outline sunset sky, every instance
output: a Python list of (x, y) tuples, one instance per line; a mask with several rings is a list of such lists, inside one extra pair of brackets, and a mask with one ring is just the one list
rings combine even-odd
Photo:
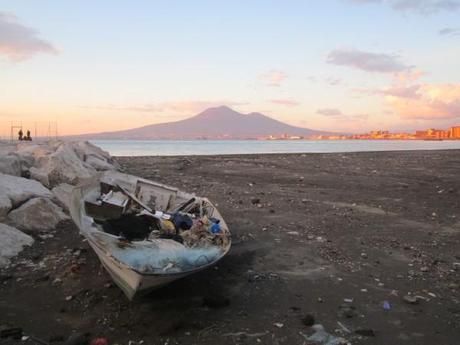
[(408, 130), (433, 127), (442, 128), (460, 124), (460, 0), (332, 0), (316, 1), (294, 0), (211, 1), (102, 1), (0, 0), (0, 129), (9, 130), (9, 121), (21, 121), (25, 123), (57, 121), (60, 135), (132, 128), (148, 124), (179, 120), (191, 116), (209, 107), (224, 104), (244, 113), (256, 111), (293, 125), (325, 130), (361, 132), (373, 129)]

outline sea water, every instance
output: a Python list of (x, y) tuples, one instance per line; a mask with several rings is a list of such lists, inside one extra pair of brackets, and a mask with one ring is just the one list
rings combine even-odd
[(414, 150), (433, 150), (460, 149), (460, 140), (452, 141), (394, 140), (322, 140), (316, 141), (300, 140), (216, 140), (96, 140), (90, 141), (115, 156), (166, 156), (189, 155), (213, 155), (246, 154), (291, 153), (323, 153), (346, 152), (391, 151)]

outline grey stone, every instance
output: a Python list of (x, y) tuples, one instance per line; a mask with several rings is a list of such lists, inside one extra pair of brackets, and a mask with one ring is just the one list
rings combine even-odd
[(96, 174), (96, 170), (89, 165), (80, 160), (80, 159), (70, 145), (62, 144), (55, 152), (49, 155), (43, 156), (38, 159), (38, 168), (45, 173), (48, 177), (49, 182), (48, 186), (52, 188), (62, 183), (67, 183), (72, 185), (76, 185), (84, 180), (92, 177)]
[(21, 176), (22, 172), (21, 161), (19, 157), (15, 155), (7, 155), (5, 156), (0, 156), (0, 173), (16, 176)]
[(419, 299), (415, 296), (409, 295), (407, 295), (403, 297), (403, 299), (406, 303), (414, 305), (419, 303)]
[(98, 171), (116, 170), (116, 168), (106, 160), (94, 155), (88, 155), (85, 162)]
[(36, 197), (52, 198), (52, 193), (40, 183), (36, 181), (27, 179), (20, 177), (2, 174), (0, 174), (0, 195), (2, 195), (9, 198), (13, 206), (17, 205), (31, 198)]
[(17, 229), (2, 223), (0, 223), (0, 267), (4, 267), (10, 263), (10, 259), (16, 256), (22, 251), (24, 247), (32, 245), (34, 241), (33, 238), (25, 234)]
[(9, 198), (6, 196), (2, 194), (0, 194), (0, 219), (3, 219), (8, 213), (12, 207), (12, 204)]
[(72, 185), (66, 184), (64, 183), (57, 186), (52, 189), (52, 192), (54, 196), (57, 201), (58, 205), (65, 209), (65, 210), (69, 212), (72, 193), (74, 187)]
[(25, 230), (33, 231), (48, 230), (53, 229), (62, 221), (69, 219), (69, 217), (63, 212), (61, 208), (53, 203), (49, 199), (43, 198), (35, 198), (28, 201), (18, 208), (10, 212), (8, 216), (9, 220), (13, 222), (18, 228)]

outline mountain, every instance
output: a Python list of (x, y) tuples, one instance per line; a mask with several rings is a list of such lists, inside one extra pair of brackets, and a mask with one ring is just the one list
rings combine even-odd
[(237, 112), (226, 106), (219, 106), (221, 107), (210, 108), (202, 112), (195, 116), (180, 121), (149, 125), (143, 127), (126, 130), (82, 135), (80, 138), (95, 139), (128, 139), (132, 140), (153, 139), (253, 139), (272, 135), (277, 136), (281, 136), (286, 134), (290, 136), (312, 136), (330, 134), (330, 133), (292, 126), (276, 120), (260, 113), (256, 113), (244, 114)]

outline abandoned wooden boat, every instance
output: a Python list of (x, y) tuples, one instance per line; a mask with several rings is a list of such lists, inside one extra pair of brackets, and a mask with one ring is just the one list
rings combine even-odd
[(71, 204), (71, 216), (98, 256), (101, 262), (116, 283), (131, 300), (137, 293), (149, 291), (191, 274), (205, 269), (215, 264), (227, 254), (231, 246), (230, 232), (222, 216), (213, 204), (206, 198), (196, 196), (165, 185), (130, 175), (114, 172), (106, 172), (96, 179), (74, 189)]

